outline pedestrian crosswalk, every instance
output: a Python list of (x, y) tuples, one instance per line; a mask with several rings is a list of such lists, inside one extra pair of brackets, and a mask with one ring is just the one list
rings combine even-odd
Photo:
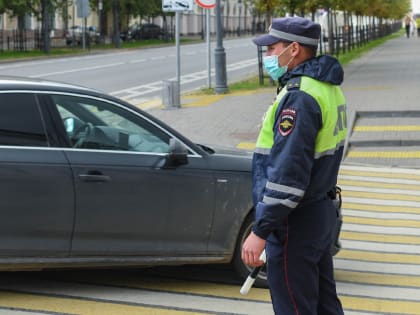
[[(343, 202), (342, 211), (344, 218), (341, 235), (342, 249), (334, 259), (337, 290), (346, 315), (420, 315), (420, 170), (409, 169), (359, 166), (346, 164), (341, 166), (338, 183), (342, 190)], [(253, 288), (246, 297), (239, 294), (240, 283), (233, 281), (231, 271), (215, 277), (221, 270), (187, 266), (182, 269), (158, 270), (121, 271), (114, 273), (107, 271), (61, 273), (45, 276), (35, 273), (28, 277), (14, 274), (3, 275), (0, 281), (0, 314), (16, 315), (29, 314), (75, 314), (92, 315), (101, 314), (222, 314), (273, 315), (268, 289)], [(225, 281), (230, 275), (231, 280)]]
[(347, 314), (420, 314), (420, 170), (392, 168), (383, 168), (343, 165), (340, 171), (339, 184), (343, 191), (343, 209), (344, 221), (341, 237), (343, 249), (335, 259), (337, 289)]

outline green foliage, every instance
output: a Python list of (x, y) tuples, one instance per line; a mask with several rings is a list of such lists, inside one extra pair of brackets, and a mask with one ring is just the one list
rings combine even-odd
[(403, 17), (410, 9), (411, 4), (410, 0), (335, 0), (250, 0), (250, 2), (255, 4), (258, 14), (265, 14), (268, 16), (284, 16), (286, 12), (290, 14), (297, 14), (299, 15), (312, 13), (321, 8), (328, 8), (336, 10), (340, 10), (353, 13), (360, 16), (375, 16), (381, 18), (399, 19)]
[[(19, 17), (24, 16), (28, 14), (32, 14), (40, 18), (41, 18), (42, 7), (43, 1), (39, 0), (16, 0), (10, 1), (4, 0), (0, 0), (0, 13), (6, 12), (12, 16), (16, 16)], [(56, 10), (61, 8), (65, 5), (72, 0), (50, 0), (45, 2), (49, 12), (52, 13)]]
[[(163, 14), (162, 9), (162, 0), (103, 0), (103, 8), (104, 12), (111, 12), (114, 2), (118, 2), (119, 9), (120, 11), (121, 19), (128, 21), (132, 17), (140, 17), (142, 18), (155, 17)], [(91, 7), (95, 10), (99, 9), (98, 8), (98, 0), (90, 0)]]
[[(287, 13), (292, 14), (307, 14), (315, 12), (318, 8), (329, 8), (337, 10), (341, 10), (361, 16), (376, 16), (380, 18), (386, 18), (397, 19), (401, 18), (410, 10), (411, 0), (307, 0), (242, 0), (249, 7), (255, 7), (255, 15), (266, 15), (268, 22), (274, 16), (283, 16)], [(114, 2), (118, 2), (122, 24), (126, 23), (132, 17), (140, 17), (143, 19), (162, 15), (162, 0), (102, 0), (104, 12), (111, 12)], [(41, 4), (42, 0), (0, 0), (0, 13), (6, 12), (14, 16), (23, 16), (27, 14), (33, 14), (40, 17), (41, 13)], [(51, 13), (60, 8), (71, 3), (72, 0), (48, 0), (48, 8)], [(91, 7), (94, 11), (98, 9), (98, 0), (90, 0)]]

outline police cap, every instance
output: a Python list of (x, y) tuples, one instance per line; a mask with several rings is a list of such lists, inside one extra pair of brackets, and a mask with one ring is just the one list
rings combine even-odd
[(273, 19), (268, 34), (262, 35), (252, 40), (257, 46), (269, 46), (281, 41), (296, 42), (305, 45), (317, 47), (320, 35), (321, 28), (319, 24), (315, 23), (308, 19), (300, 17), (285, 17), (281, 18), (277, 18)]

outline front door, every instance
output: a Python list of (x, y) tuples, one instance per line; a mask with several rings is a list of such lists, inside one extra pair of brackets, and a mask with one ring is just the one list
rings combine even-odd
[[(75, 227), (72, 245), (72, 255), (79, 256), (102, 255), (164, 255), (183, 254), (206, 251), (212, 215), (214, 190), (212, 175), (205, 168), (205, 162), (201, 157), (195, 156), (196, 162), (174, 169), (166, 169), (159, 166), (168, 152), (171, 135), (148, 119), (116, 104), (103, 100), (69, 96), (54, 95), (52, 98), (62, 118), (71, 147), (65, 151), (73, 171), (76, 194), (76, 209)], [(204, 201), (201, 207), (198, 200)]]

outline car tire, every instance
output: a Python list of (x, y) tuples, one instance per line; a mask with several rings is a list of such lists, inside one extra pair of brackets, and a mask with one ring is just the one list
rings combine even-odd
[[(241, 255), (242, 246), (245, 240), (250, 233), (252, 229), (254, 222), (253, 217), (254, 217), (252, 212), (245, 220), (242, 226), (239, 234), (237, 240), (234, 256), (232, 263), (235, 271), (241, 279), (246, 280), (253, 268), (246, 265), (244, 263), (242, 260)], [(267, 275), (264, 267), (260, 271), (255, 281), (254, 286), (257, 287), (267, 288), (268, 286), (267, 279)]]

